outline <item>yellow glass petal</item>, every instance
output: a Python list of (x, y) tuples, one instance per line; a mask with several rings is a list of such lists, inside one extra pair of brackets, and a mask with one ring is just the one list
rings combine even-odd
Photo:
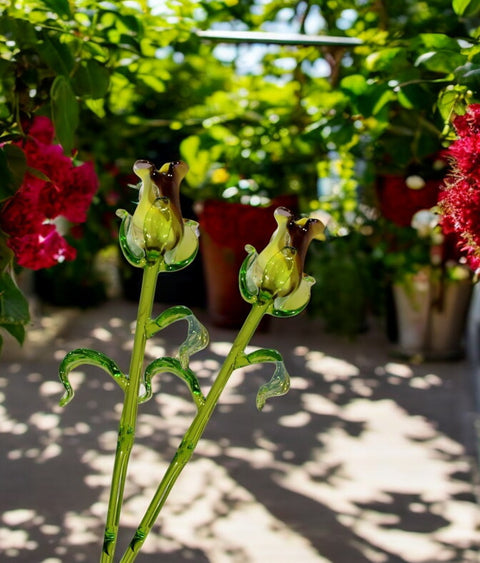
[(261, 289), (269, 291), (273, 296), (282, 296), (288, 294), (298, 283), (299, 277), (299, 273), (295, 271), (296, 262), (295, 258), (296, 254), (296, 250), (289, 247), (285, 247), (280, 251), (275, 253), (269, 260), (264, 269), (261, 285)]
[(171, 250), (165, 253), (165, 261), (167, 265), (177, 264), (179, 265), (184, 263), (189, 264), (196, 254), (198, 250), (198, 223), (194, 221), (185, 221), (184, 228), (184, 233), (179, 243)]

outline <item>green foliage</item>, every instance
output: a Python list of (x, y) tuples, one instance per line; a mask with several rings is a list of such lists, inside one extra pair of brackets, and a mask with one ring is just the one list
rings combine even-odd
[[(29, 309), (27, 300), (12, 278), (11, 274), (7, 271), (0, 272), (0, 326), (14, 337), (19, 343), (23, 343), (25, 335), (25, 326), (29, 320)], [(2, 340), (0, 335), (0, 349)]]
[[(319, 116), (316, 95), (307, 91), (303, 96), (296, 81), (286, 84), (267, 83), (259, 76), (243, 76), (236, 79), (229, 91), (214, 93), (205, 101), (205, 105), (193, 107), (185, 112), (186, 117), (201, 118), (202, 127), (195, 134), (188, 137), (181, 144), (181, 156), (191, 164), (191, 171), (187, 179), (190, 189), (189, 193), (194, 199), (222, 198), (226, 188), (236, 188), (239, 198), (245, 188), (269, 198), (286, 193), (316, 197), (316, 161), (326, 154), (326, 142), (315, 128)], [(320, 80), (317, 85), (323, 91), (328, 93), (328, 83)], [(225, 174), (218, 175), (218, 170), (224, 170)], [(245, 181), (250, 181), (247, 187)]]
[(62, 75), (58, 75), (53, 82), (51, 90), (51, 112), (57, 138), (59, 142), (62, 146), (66, 154), (71, 154), (74, 147), (74, 133), (78, 125), (79, 115), (77, 100), (69, 80)]
[[(371, 203), (371, 180), (377, 172), (399, 172), (441, 149), (452, 138), (451, 119), (479, 97), (478, 0), (395, 1), (391, 0), (338, 0), (331, 2), (229, 0), (159, 3), (152, 10), (146, 2), (96, 2), (92, 0), (22, 0), (0, 7), (0, 141), (4, 143), (23, 135), (21, 120), (38, 112), (52, 117), (65, 152), (78, 151), (79, 156), (94, 156), (102, 183), (83, 234), (86, 244), (74, 242), (79, 250), (78, 276), (82, 277), (81, 261), (112, 242), (117, 226), (112, 214), (117, 206), (130, 207), (134, 194), (125, 188), (133, 161), (140, 157), (162, 162), (182, 157), (189, 163), (188, 195), (194, 199), (231, 196), (236, 201), (255, 194), (257, 203), (283, 193), (299, 195), (302, 212), (326, 208), (347, 232), (361, 230), (364, 201)], [(197, 28), (276, 30), (359, 38), (364, 42), (357, 47), (321, 46), (220, 46), (198, 40), (193, 30)], [(0, 203), (17, 190), (26, 168), (19, 151), (7, 145), (0, 147)], [(333, 165), (336, 188), (332, 199), (318, 198), (317, 181), (331, 175)], [(262, 53), (249, 67), (249, 53)]]
[(26, 158), (24, 153), (21, 149), (14, 145), (7, 144), (0, 148), (0, 173), (2, 180), (0, 184), (0, 202), (13, 195), (20, 186), (22, 182), (26, 169)]
[(469, 17), (477, 15), (480, 11), (480, 2), (477, 0), (453, 0), (452, 2), (453, 8), (459, 16)]
[(314, 246), (310, 251), (307, 268), (310, 274), (315, 277), (316, 283), (312, 288), (311, 313), (321, 316), (325, 322), (325, 326), (328, 331), (348, 336), (353, 337), (366, 328), (366, 319), (368, 315), (381, 313), (383, 289), (381, 273), (371, 251), (368, 238), (354, 231), (345, 236), (328, 240), (325, 244)]

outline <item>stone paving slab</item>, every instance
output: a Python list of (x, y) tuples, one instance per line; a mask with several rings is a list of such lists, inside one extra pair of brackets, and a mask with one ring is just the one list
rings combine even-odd
[[(477, 501), (474, 424), (477, 418), (472, 399), (470, 365), (465, 361), (410, 364), (392, 356), (382, 329), (373, 323), (369, 331), (352, 341), (325, 333), (319, 323), (303, 316), (293, 319), (273, 319), (268, 331), (257, 334), (251, 344), (255, 347), (272, 347), (281, 352), (293, 380), (289, 394), (269, 401), (263, 412), (256, 411), (255, 398), (258, 387), (271, 377), (271, 366), (254, 366), (236, 371), (194, 456), (177, 483), (138, 562), (300, 563), (472, 563), (478, 559), (480, 513)], [(36, 321), (51, 326), (43, 342), (22, 354), (12, 349), (0, 360), (0, 561), (23, 563), (93, 562), (98, 560), (122, 396), (114, 382), (96, 368), (78, 368), (71, 376), (77, 394), (69, 406), (62, 408), (57, 405), (63, 389), (57, 379), (57, 367), (64, 354), (75, 347), (90, 347), (108, 354), (127, 370), (136, 306), (125, 301), (112, 301), (94, 310), (71, 312), (54, 311)], [(140, 407), (137, 440), (132, 457), (119, 545), (122, 553), (195, 411), (182, 383), (168, 374), (155, 382), (153, 399)], [(206, 393), (235, 333), (211, 326), (210, 349), (193, 357), (191, 363)], [(149, 358), (174, 353), (186, 330), (179, 322), (148, 342)], [(209, 326), (204, 311), (198, 314)]]

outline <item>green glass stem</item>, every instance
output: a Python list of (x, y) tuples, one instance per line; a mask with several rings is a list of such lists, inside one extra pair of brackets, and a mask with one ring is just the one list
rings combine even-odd
[(222, 393), (232, 373), (237, 366), (237, 361), (244, 351), (271, 302), (253, 305), (250, 312), (238, 334), (226, 359), (206, 398), (204, 405), (199, 408), (197, 414), (183, 438), (172, 461), (165, 474), (129, 546), (121, 559), (121, 563), (129, 563), (135, 560), (147, 536), (154, 524), (172, 488), (183, 469), (190, 459), (200, 439)]
[(135, 330), (134, 341), (122, 412), (119, 424), (118, 440), (112, 477), (109, 502), (106, 521), (104, 541), (100, 563), (108, 563), (113, 561), (117, 539), (121, 509), (129, 460), (135, 436), (138, 407), (139, 390), (142, 377), (143, 363), (147, 337), (147, 327), (151, 317), (158, 273), (160, 263), (157, 261), (153, 263), (147, 263), (144, 270)]

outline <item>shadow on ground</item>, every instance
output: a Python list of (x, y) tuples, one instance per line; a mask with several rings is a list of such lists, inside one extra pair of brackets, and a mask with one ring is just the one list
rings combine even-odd
[[(292, 378), (292, 388), (287, 396), (269, 400), (263, 412), (256, 411), (255, 396), (258, 388), (272, 376), (268, 366), (252, 366), (236, 372), (192, 460), (180, 478), (138, 561), (245, 563), (276, 562), (390, 563), (477, 562), (479, 511), (474, 495), (474, 447), (468, 365), (462, 361), (413, 365), (391, 358), (383, 332), (374, 328), (351, 342), (324, 333), (318, 324), (302, 317), (288, 320), (274, 320), (269, 331), (256, 336), (251, 345), (280, 350)], [(77, 396), (65, 409), (57, 405), (63, 390), (57, 378), (58, 363), (69, 349), (87, 346), (106, 353), (127, 369), (135, 307), (127, 302), (112, 302), (97, 310), (81, 313), (53, 340), (26, 359), (10, 359), (0, 364), (2, 448), (0, 454), (0, 547), (2, 561), (59, 563), (98, 561), (122, 396), (113, 382), (95, 368), (81, 367), (71, 375)], [(141, 406), (122, 519), (119, 554), (123, 551), (195, 411), (184, 385), (168, 374), (157, 378), (153, 400)], [(206, 392), (235, 334), (211, 326), (211, 348), (193, 357), (191, 364)], [(183, 339), (185, 327), (178, 323), (148, 342), (149, 356), (171, 355)]]

